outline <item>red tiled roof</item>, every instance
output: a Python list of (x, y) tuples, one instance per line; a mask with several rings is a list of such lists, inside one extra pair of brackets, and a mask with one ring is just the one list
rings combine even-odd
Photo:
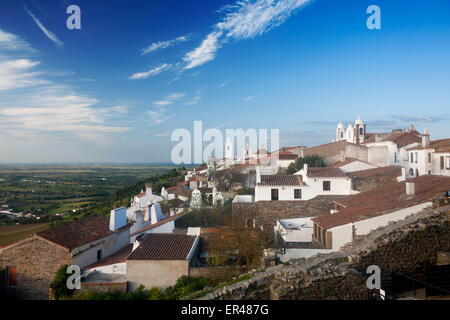
[[(65, 223), (53, 228), (48, 229), (37, 233), (38, 236), (68, 249), (72, 249), (106, 237), (114, 233), (114, 232), (109, 229), (109, 218), (98, 216), (88, 216), (88, 217), (68, 223)], [(119, 232), (125, 228), (129, 228), (130, 224), (116, 231)]]
[(304, 184), (300, 175), (299, 175), (298, 175), (276, 174), (278, 175), (261, 175), (261, 183), (258, 183), (258, 185), (263, 186), (297, 186), (304, 185)]
[(156, 223), (152, 224), (141, 229), (131, 234), (130, 233), (130, 237), (137, 235), (144, 232), (162, 225), (166, 223), (179, 218), (185, 214), (185, 212), (182, 212), (161, 220)]
[(278, 159), (281, 160), (295, 160), (299, 157), (298, 156), (297, 154), (287, 153), (279, 153), (278, 155)]
[(141, 240), (140, 244), (130, 255), (127, 260), (186, 260), (194, 244), (197, 237), (195, 236), (179, 234), (165, 234), (151, 233), (153, 234), (148, 234)]
[(393, 133), (387, 137), (380, 141), (384, 142), (387, 141), (391, 141), (397, 144), (398, 147), (403, 147), (409, 145), (413, 143), (421, 143), (422, 139), (420, 133), (414, 130), (412, 131), (408, 131), (397, 133)]
[(374, 176), (378, 175), (381, 176), (390, 176), (393, 174), (397, 174), (397, 176), (401, 176), (401, 167), (399, 166), (385, 166), (387, 167), (382, 167), (363, 170), (350, 172), (346, 172), (349, 177), (357, 176), (357, 178), (365, 178)]
[(114, 264), (118, 263), (125, 262), (127, 258), (131, 253), (133, 248), (133, 244), (130, 244), (113, 254), (99, 261), (84, 268), (84, 270), (90, 269), (103, 266)]
[(326, 229), (382, 215), (430, 201), (433, 196), (439, 195), (444, 191), (450, 189), (450, 177), (437, 176), (431, 175), (426, 175), (407, 180), (415, 183), (415, 195), (406, 195), (406, 182), (394, 183), (384, 185), (377, 188), (354, 195), (335, 201), (344, 207), (337, 213), (312, 219), (313, 222)]
[(437, 140), (431, 141), (429, 146), (428, 147), (416, 146), (418, 147), (409, 148), (408, 151), (417, 150), (430, 149), (434, 149), (436, 153), (437, 152), (450, 152), (450, 139), (440, 139), (442, 140)]
[(338, 178), (342, 177), (347, 178), (347, 176), (341, 169), (332, 167), (313, 167), (307, 169), (307, 176), (313, 178)]

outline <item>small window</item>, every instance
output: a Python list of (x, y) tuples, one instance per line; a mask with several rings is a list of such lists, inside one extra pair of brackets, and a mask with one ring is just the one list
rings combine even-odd
[(8, 286), (12, 287), (16, 287), (17, 285), (17, 271), (16, 267), (8, 267)]
[(449, 170), (450, 170), (450, 157), (446, 157), (446, 169)]
[(331, 189), (331, 182), (329, 181), (323, 181), (323, 191), (330, 191)]
[(360, 130), (360, 135), (363, 135), (363, 128), (362, 127), (358, 130)]
[(416, 151), (415, 156), (415, 163), (418, 163), (418, 154)]
[(410, 162), (413, 163), (414, 161), (413, 153), (410, 153)]
[(297, 199), (301, 199), (302, 197), (302, 190), (300, 189), (294, 189), (294, 198)]
[(430, 153), (428, 153), (428, 163), (431, 163), (432, 156), (431, 158), (432, 154)]
[(101, 250), (97, 250), (97, 261), (98, 261), (102, 259), (102, 250), (100, 249)]
[(278, 200), (278, 189), (271, 189), (271, 200), (275, 201)]
[(443, 170), (444, 168), (444, 156), (441, 156), (440, 159), (440, 169)]
[(410, 176), (414, 176), (414, 171), (411, 167), (409, 170), (409, 174)]

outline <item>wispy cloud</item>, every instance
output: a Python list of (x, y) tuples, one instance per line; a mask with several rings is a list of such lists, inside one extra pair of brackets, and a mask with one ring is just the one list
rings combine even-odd
[(221, 11), (226, 13), (224, 18), (213, 27), (214, 30), (206, 36), (199, 47), (187, 53), (183, 58), (185, 65), (184, 69), (191, 69), (204, 64), (214, 59), (217, 52), (225, 42), (231, 39), (239, 40), (252, 38), (265, 33), (280, 25), (296, 11), (312, 0), (246, 0), (239, 1), (234, 5), (224, 7)]
[(151, 110), (147, 111), (147, 113), (150, 117), (151, 121), (152, 119), (153, 124), (160, 124), (166, 121), (170, 118), (166, 113), (166, 109), (162, 108), (155, 110)]
[(438, 122), (443, 120), (447, 120), (446, 118), (440, 117), (425, 116), (421, 117), (419, 116), (399, 115), (394, 115), (393, 117), (401, 121), (409, 123), (414, 122), (418, 122), (431, 123)]
[(29, 44), (14, 34), (5, 31), (0, 29), (0, 49), (9, 50), (31, 50), (31, 48)]
[[(0, 57), (0, 109), (0, 135), (7, 135), (10, 140), (19, 139), (18, 145), (23, 146), (20, 139), (29, 137), (45, 146), (53, 138), (57, 139), (61, 133), (67, 133), (66, 138), (70, 136), (74, 137), (76, 142), (80, 139), (91, 140), (100, 139), (102, 143), (107, 140), (107, 136), (127, 131), (131, 128), (125, 126), (119, 115), (127, 112), (127, 106), (117, 105), (113, 107), (101, 107), (98, 99), (75, 92), (69, 86), (55, 83), (43, 77), (52, 73), (44, 70), (40, 71), (35, 70), (41, 62), (30, 59), (17, 59), (18, 53), (14, 52), (14, 55), (6, 53)], [(8, 35), (8, 39), (20, 39), (16, 36)], [(23, 45), (19, 48), (26, 49), (28, 54), (28, 45)], [(44, 140), (38, 141), (40, 137), (46, 136)]]
[(178, 100), (182, 99), (185, 95), (184, 93), (170, 93), (164, 100), (154, 101), (153, 104), (159, 106), (166, 106), (171, 104)]
[(185, 42), (189, 40), (189, 36), (180, 36), (175, 39), (166, 41), (162, 41), (153, 43), (149, 46), (141, 50), (142, 55), (143, 54), (147, 54), (161, 49), (165, 49), (173, 46), (180, 43)]
[(37, 61), (33, 61), (28, 59), (16, 59), (14, 60), (0, 61), (0, 91), (14, 89), (30, 87), (48, 83), (49, 82), (38, 78), (41, 72), (30, 71), (41, 62)]
[(172, 65), (170, 64), (165, 63), (157, 67), (151, 69), (145, 72), (141, 72), (137, 73), (134, 74), (129, 77), (130, 80), (143, 79), (150, 77), (148, 76), (153, 76), (158, 74), (166, 70), (170, 69)]
[(56, 35), (52, 32), (48, 30), (32, 12), (25, 6), (24, 7), (26, 11), (45, 35), (59, 47), (62, 48), (64, 45), (64, 43), (58, 39)]
[(191, 100), (186, 102), (185, 104), (186, 106), (190, 106), (195, 105), (201, 102), (202, 98), (202, 97), (198, 95), (196, 96)]
[(221, 88), (226, 86), (230, 83), (228, 82), (230, 81), (226, 80), (224, 81), (219, 84), (219, 88)]
[(243, 100), (248, 101), (249, 101), (255, 98), (255, 96), (248, 96)]

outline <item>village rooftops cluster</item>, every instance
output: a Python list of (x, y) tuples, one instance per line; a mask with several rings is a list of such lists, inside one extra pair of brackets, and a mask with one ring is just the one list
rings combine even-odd
[[(446, 190), (450, 189), (450, 177), (446, 177), (429, 175), (426, 175), (406, 180), (402, 182), (384, 185), (377, 188), (344, 198), (334, 202), (343, 207), (336, 213), (312, 219), (312, 221), (324, 229), (328, 229), (342, 225), (375, 217), (430, 201), (435, 196), (441, 195)], [(414, 194), (406, 194), (406, 183), (414, 183)]]

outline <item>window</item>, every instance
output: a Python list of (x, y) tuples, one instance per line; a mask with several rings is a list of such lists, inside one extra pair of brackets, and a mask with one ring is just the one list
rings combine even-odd
[(450, 157), (447, 156), (446, 159), (446, 169), (449, 170), (450, 170)]
[(418, 163), (418, 154), (416, 151), (415, 156), (415, 163)]
[(414, 176), (414, 171), (411, 167), (409, 170), (409, 174), (410, 176)]
[(101, 250), (97, 250), (97, 261), (101, 260), (102, 256), (102, 250), (100, 249)]
[(278, 189), (271, 189), (271, 200), (275, 201), (278, 200)]
[(17, 271), (16, 267), (8, 267), (8, 286), (13, 287), (17, 286)]
[(431, 162), (432, 157), (431, 159), (431, 153), (428, 153), (428, 163), (432, 163)]
[(360, 130), (360, 135), (363, 135), (363, 128), (362, 127), (358, 130)]
[(410, 156), (410, 162), (413, 163), (414, 162), (413, 158), (414, 160), (413, 154), (411, 151)]
[(323, 181), (323, 191), (330, 191), (331, 189), (331, 182), (329, 181)]
[(294, 198), (297, 199), (301, 199), (302, 197), (302, 190), (300, 189), (294, 189)]
[(443, 170), (444, 168), (444, 158), (442, 155), (440, 158), (440, 169)]

